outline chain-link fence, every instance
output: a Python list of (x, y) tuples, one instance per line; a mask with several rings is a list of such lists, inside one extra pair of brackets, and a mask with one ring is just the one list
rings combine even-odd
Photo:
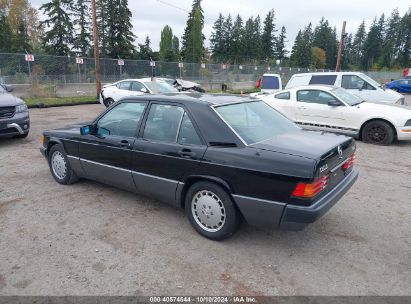
[[(322, 70), (303, 68), (294, 68), (277, 66), (255, 65), (206, 64), (170, 62), (155, 62), (155, 68), (149, 61), (141, 60), (123, 60), (100, 58), (101, 79), (102, 83), (111, 83), (122, 79), (151, 77), (154, 70), (156, 77), (181, 78), (198, 82), (204, 86), (206, 90), (216, 90), (221, 89), (221, 85), (225, 84), (234, 89), (251, 89), (259, 77), (265, 73), (275, 73), (281, 75), (283, 83), (285, 85), (293, 74), (328, 70)], [(95, 58), (81, 58), (44, 55), (34, 55), (34, 61), (26, 61), (25, 54), (0, 53), (0, 79), (7, 83), (16, 85), (18, 95), (43, 96), (69, 96), (93, 94), (93, 84), (95, 80)], [(401, 76), (401, 71), (396, 72), (373, 72), (367, 73), (374, 79), (382, 83)]]

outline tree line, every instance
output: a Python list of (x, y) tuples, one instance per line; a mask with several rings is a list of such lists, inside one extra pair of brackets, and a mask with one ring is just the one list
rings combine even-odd
[[(263, 21), (260, 16), (245, 18), (239, 15), (233, 16), (220, 14), (214, 23), (209, 48), (205, 48), (204, 23), (204, 12), (201, 5), (202, 0), (194, 0), (186, 22), (186, 27), (180, 40), (168, 24), (162, 29), (160, 43), (158, 52), (153, 51), (150, 37), (146, 36), (142, 44), (136, 44), (136, 37), (133, 32), (132, 15), (128, 5), (128, 0), (98, 0), (97, 5), (97, 19), (101, 57), (111, 58), (157, 60), (173, 62), (182, 60), (197, 63), (201, 62), (243, 64), (278, 64), (294, 67), (309, 67), (333, 69), (337, 61), (338, 44), (337, 29), (324, 18), (314, 27), (311, 22), (297, 33), (290, 53), (286, 47), (288, 40), (285, 26), (277, 27), (274, 10), (268, 11)], [(52, 0), (42, 5), (39, 9), (45, 19), (40, 21), (38, 17), (39, 12), (31, 6), (29, 0), (0, 0), (0, 52), (29, 52), (62, 56), (93, 56), (92, 30), (90, 0)], [(411, 9), (401, 17), (396, 8), (387, 19), (384, 14), (370, 24), (368, 31), (364, 20), (355, 33), (348, 33), (344, 39), (343, 62), (343, 69), (368, 70), (393, 69), (411, 65)]]

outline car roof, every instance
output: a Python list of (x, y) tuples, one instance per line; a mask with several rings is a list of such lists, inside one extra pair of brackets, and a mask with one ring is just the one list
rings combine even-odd
[(330, 91), (334, 89), (338, 89), (339, 87), (332, 85), (306, 85), (302, 86), (296, 86), (289, 89), (284, 90), (284, 91), (295, 90), (303, 90), (305, 89), (310, 90), (317, 89), (326, 91)]
[(239, 103), (257, 101), (261, 100), (247, 96), (243, 96), (230, 94), (203, 94), (197, 93), (175, 94), (171, 94), (161, 95), (153, 95), (131, 96), (124, 99), (129, 100), (146, 100), (162, 102), (176, 102), (184, 104), (196, 103), (205, 105), (214, 106), (232, 104)]
[[(146, 77), (148, 78), (129, 79), (123, 79), (117, 82), (117, 83), (127, 81), (131, 81), (146, 82), (151, 82), (152, 80), (153, 79)], [(157, 78), (157, 81), (164, 82), (164, 80), (162, 79)]]
[(351, 75), (355, 75), (364, 74), (360, 72), (309, 72), (307, 73), (301, 73), (295, 74), (291, 77), (309, 76), (320, 75), (347, 75), (347, 74)]

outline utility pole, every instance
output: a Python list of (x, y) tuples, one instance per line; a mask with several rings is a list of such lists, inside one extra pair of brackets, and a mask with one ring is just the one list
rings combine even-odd
[(92, 15), (93, 29), (94, 50), (95, 64), (95, 68), (96, 88), (97, 97), (99, 100), (101, 89), (100, 66), (99, 49), (99, 41), (97, 25), (96, 6), (96, 0), (91, 0)]
[(343, 25), (342, 29), (341, 38), (339, 45), (337, 60), (336, 68), (335, 70), (336, 72), (340, 72), (341, 68), (342, 58), (342, 54), (344, 46), (344, 42), (346, 35), (345, 31), (346, 27), (346, 21), (343, 21)]

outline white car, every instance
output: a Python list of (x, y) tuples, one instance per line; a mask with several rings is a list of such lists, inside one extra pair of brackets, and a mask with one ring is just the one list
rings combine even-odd
[(332, 85), (346, 89), (351, 93), (359, 97), (363, 100), (369, 102), (383, 103), (388, 104), (407, 105), (405, 101), (405, 97), (397, 92), (386, 88), (368, 76), (360, 72), (317, 72), (313, 73), (302, 73), (293, 75), (284, 89), (290, 89), (294, 87), (306, 85)]
[[(136, 96), (146, 94), (154, 94), (155, 90), (157, 94), (178, 93), (180, 92), (178, 90), (168, 83), (162, 80), (156, 80), (155, 83), (149, 78), (144, 78), (140, 79), (127, 79), (111, 84), (105, 85), (102, 90), (99, 98), (100, 103), (108, 107), (119, 100), (124, 97), (131, 96)], [(154, 89), (156, 86), (156, 90)]]
[(305, 129), (320, 130), (334, 132), (349, 135), (361, 139), (365, 142), (374, 144), (389, 145), (395, 140), (411, 140), (411, 108), (409, 107), (379, 104), (375, 103), (368, 103), (344, 89), (334, 86), (314, 85), (297, 87), (272, 94), (258, 97)]
[(278, 74), (273, 74), (265, 73), (262, 78), (258, 81), (258, 85), (261, 89), (260, 92), (256, 93), (251, 93), (250, 96), (252, 97), (256, 97), (259, 95), (265, 95), (274, 93), (280, 91), (282, 88), (282, 80), (280, 75)]

